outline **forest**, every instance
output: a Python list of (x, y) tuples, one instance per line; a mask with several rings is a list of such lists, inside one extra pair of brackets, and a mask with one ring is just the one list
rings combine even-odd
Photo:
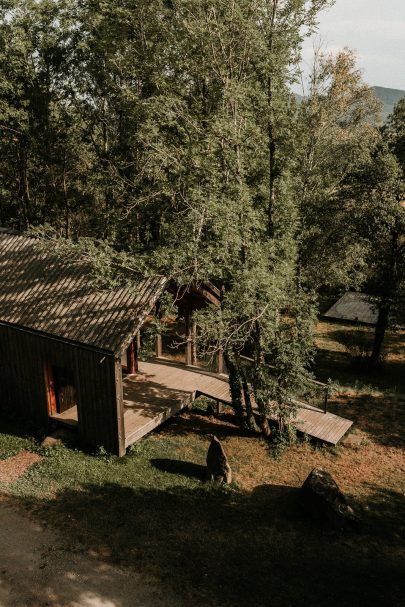
[[(50, 0), (2, 0), (0, 10), (0, 226), (38, 234), (63, 255), (87, 255), (98, 278), (106, 287), (158, 272), (181, 284), (212, 282), (221, 292), (221, 307), (198, 312), (199, 349), (210, 356), (221, 348), (230, 374), (233, 404), (241, 423), (251, 428), (257, 425), (249, 405), (252, 391), (260, 412), (260, 430), (266, 433), (266, 406), (270, 400), (281, 408), (315, 376), (313, 334), (322, 297), (357, 289), (378, 297), (378, 319), (369, 366), (381, 364), (386, 330), (400, 322), (404, 315), (405, 237), (404, 185), (405, 167), (405, 101), (401, 100), (383, 125), (378, 102), (357, 66), (355, 54), (347, 48), (333, 55), (316, 48), (311, 74), (299, 99), (292, 87), (301, 81), (300, 52), (303, 40), (316, 30), (318, 13), (332, 4), (330, 0)], [(254, 360), (249, 370), (240, 362), (242, 352)]]

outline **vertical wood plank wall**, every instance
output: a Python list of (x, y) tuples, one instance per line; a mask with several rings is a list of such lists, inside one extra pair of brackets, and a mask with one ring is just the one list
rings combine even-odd
[(73, 374), (78, 403), (79, 431), (85, 441), (91, 445), (102, 445), (110, 452), (123, 455), (121, 422), (118, 405), (122, 396), (116, 394), (116, 368), (114, 356), (67, 343), (53, 340), (39, 334), (24, 332), (10, 326), (0, 325), (0, 409), (6, 407), (14, 409), (23, 417), (27, 418), (39, 427), (46, 427), (48, 420), (45, 369), (45, 364), (58, 366), (71, 370)]

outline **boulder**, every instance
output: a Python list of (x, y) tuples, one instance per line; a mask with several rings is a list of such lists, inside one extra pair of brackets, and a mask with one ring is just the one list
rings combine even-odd
[(333, 523), (340, 526), (345, 523), (357, 521), (357, 517), (351, 507), (348, 503), (347, 499), (340, 489), (330, 473), (325, 470), (314, 468), (305, 481), (301, 489), (302, 502), (308, 511), (316, 518), (326, 519)]
[(62, 440), (60, 438), (56, 438), (53, 436), (46, 436), (44, 440), (42, 441), (41, 446), (42, 448), (54, 447), (62, 444)]
[(207, 478), (212, 481), (229, 484), (232, 482), (232, 471), (225, 453), (221, 444), (217, 437), (213, 436), (207, 454)]

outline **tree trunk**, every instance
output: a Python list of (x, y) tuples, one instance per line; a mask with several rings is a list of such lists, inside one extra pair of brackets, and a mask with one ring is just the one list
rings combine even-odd
[(246, 410), (246, 422), (248, 429), (254, 431), (258, 431), (258, 429), (253, 412), (252, 402), (251, 395), (251, 390), (244, 372), (242, 372), (242, 385), (245, 404)]
[[(268, 211), (268, 235), (272, 236), (274, 232), (274, 215), (275, 193), (275, 158), (276, 148), (274, 136), (274, 128), (271, 120), (268, 124), (268, 151), (269, 173), (269, 188)], [(271, 111), (271, 98), (272, 94), (270, 88), (269, 93), (269, 111)]]
[(66, 151), (64, 151), (63, 164), (63, 195), (65, 215), (65, 236), (67, 239), (70, 238), (70, 207), (69, 203), (68, 194), (66, 174)]
[(271, 432), (267, 417), (267, 402), (260, 396), (264, 388), (264, 379), (263, 374), (265, 367), (265, 360), (261, 328), (260, 323), (256, 320), (255, 333), (255, 339), (253, 379), (253, 385), (255, 398), (259, 413), (259, 424), (262, 434), (266, 437), (270, 437)]
[(243, 410), (243, 393), (241, 375), (235, 359), (235, 354), (231, 351), (225, 350), (224, 356), (229, 375), (229, 381), (232, 400), (232, 407), (234, 408), (238, 423), (242, 427), (244, 419)]
[[(267, 80), (267, 106), (268, 118), (267, 130), (268, 140), (268, 177), (269, 195), (267, 212), (268, 216), (267, 220), (268, 224), (267, 228), (269, 237), (273, 236), (274, 230), (274, 207), (276, 194), (275, 193), (276, 167), (276, 148), (273, 115), (273, 106), (274, 84), (272, 74), (269, 72)], [(273, 40), (276, 17), (278, 6), (278, 0), (270, 0), (270, 26), (269, 35), (267, 43), (269, 56), (271, 57), (273, 49)]]
[(197, 366), (198, 361), (197, 352), (197, 326), (196, 321), (192, 318), (191, 325), (191, 363), (193, 366)]
[(380, 362), (385, 335), (389, 324), (389, 318), (391, 310), (391, 305), (392, 299), (398, 287), (398, 270), (397, 266), (398, 260), (398, 246), (399, 234), (395, 230), (392, 235), (391, 244), (391, 249), (389, 259), (386, 270), (384, 285), (382, 291), (381, 304), (380, 302), (378, 317), (375, 330), (373, 348), (371, 356), (371, 361), (374, 365)]
[(381, 359), (381, 354), (385, 336), (386, 331), (388, 327), (389, 315), (390, 307), (388, 302), (386, 302), (381, 304), (378, 315), (375, 331), (374, 337), (373, 348), (371, 356), (371, 361), (373, 365), (377, 364)]
[(19, 195), (22, 212), (22, 224), (19, 228), (26, 229), (30, 223), (31, 219), (31, 202), (28, 175), (28, 141), (26, 136), (22, 135), (19, 141), (18, 156), (19, 178)]

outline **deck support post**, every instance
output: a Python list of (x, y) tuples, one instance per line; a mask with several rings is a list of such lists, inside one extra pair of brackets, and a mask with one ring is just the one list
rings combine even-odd
[(127, 374), (135, 374), (138, 370), (138, 350), (136, 336), (131, 342), (126, 352), (127, 364)]
[[(155, 343), (155, 354), (157, 358), (163, 357), (162, 356), (162, 335), (159, 331), (156, 336)], [(160, 321), (161, 317), (161, 306), (159, 300), (155, 305), (155, 315), (158, 321)]]
[(217, 353), (217, 372), (218, 374), (222, 374), (224, 371), (224, 355), (223, 350), (224, 349), (220, 348)]
[(186, 365), (191, 366), (192, 364), (192, 326), (190, 313), (191, 312), (187, 311), (185, 317), (185, 335), (186, 339), (185, 362)]
[(159, 332), (156, 336), (155, 349), (155, 353), (157, 358), (163, 357), (162, 356), (162, 336)]
[(191, 364), (194, 366), (198, 365), (197, 364), (197, 342), (196, 344), (197, 336), (197, 325), (195, 321), (193, 320), (191, 324)]

